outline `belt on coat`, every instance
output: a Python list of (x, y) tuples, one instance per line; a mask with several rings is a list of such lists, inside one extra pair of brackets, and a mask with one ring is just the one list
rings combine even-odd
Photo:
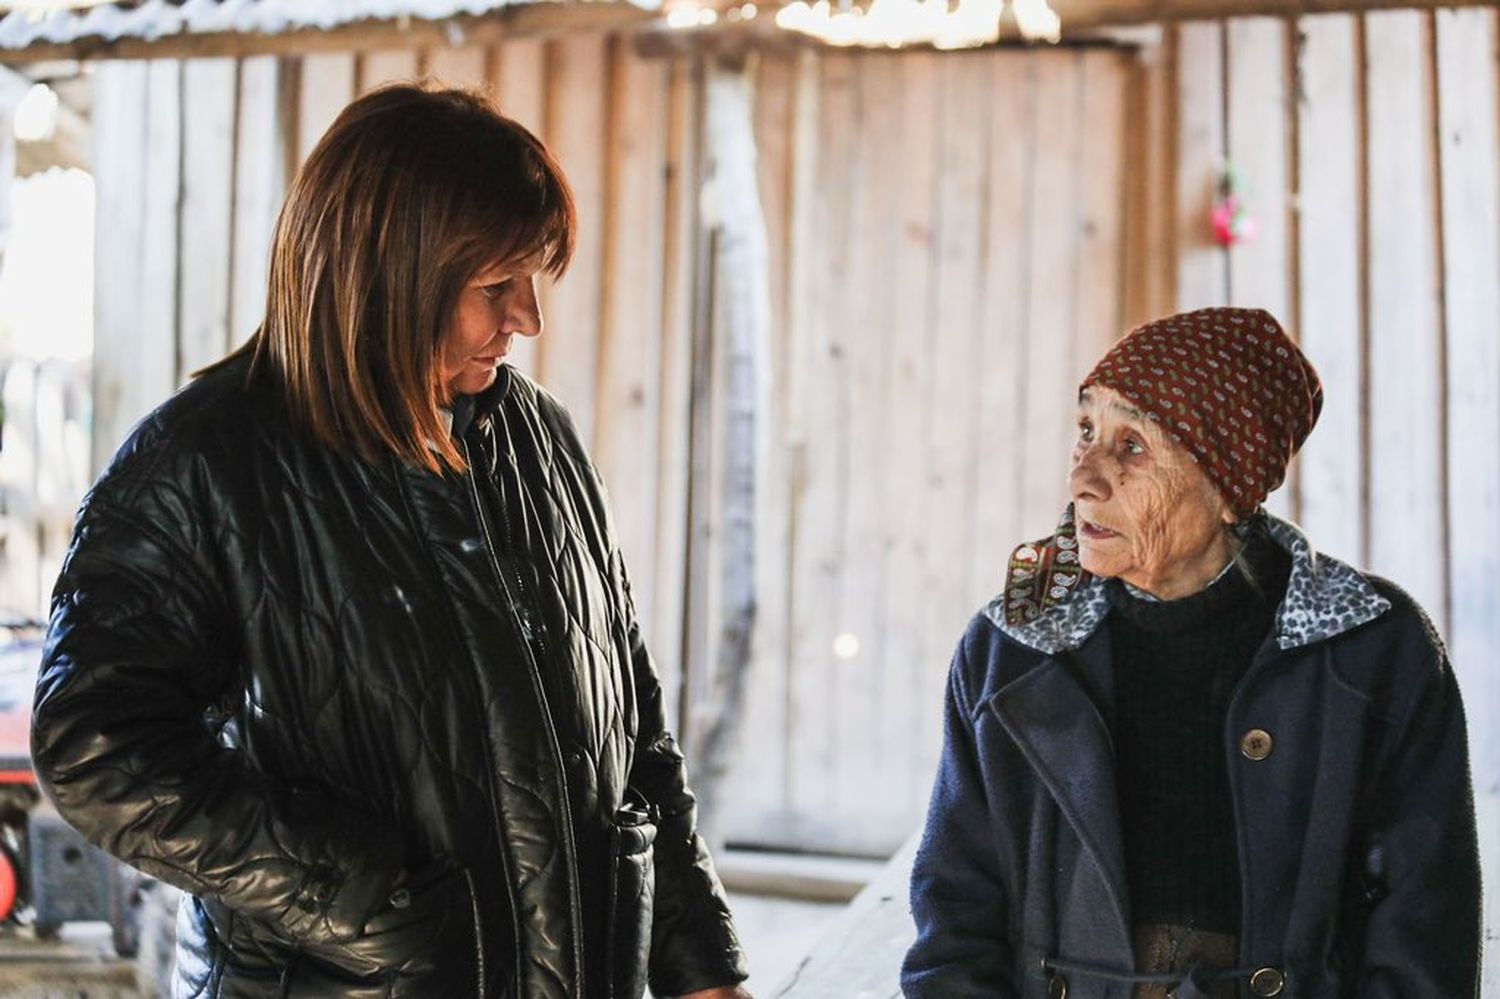
[(1041, 965), (1052, 977), (1053, 981), (1062, 981), (1063, 988), (1049, 987), (1049, 996), (1062, 999), (1066, 996), (1066, 981), (1068, 977), (1091, 979), (1130, 985), (1168, 985), (1170, 999), (1210, 999), (1215, 984), (1242, 979), (1248, 981), (1262, 969), (1251, 968), (1217, 969), (1203, 965), (1194, 965), (1185, 971), (1155, 974), (1128, 972), (1049, 957), (1042, 959)]

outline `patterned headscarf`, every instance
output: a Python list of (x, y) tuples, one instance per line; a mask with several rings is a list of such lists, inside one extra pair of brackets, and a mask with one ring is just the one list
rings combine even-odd
[[(1312, 430), (1324, 402), (1320, 380), (1310, 363), (1270, 313), (1257, 309), (1211, 308), (1175, 315), (1139, 326), (1119, 341), (1083, 381), (1082, 388), (1098, 384), (1115, 390), (1135, 404), (1177, 444), (1185, 448), (1239, 518), (1248, 518), (1283, 480), (1289, 463)], [(1005, 602), (1005, 616), (1013, 625), (1032, 620), (1090, 579), (1079, 560), (1073, 511), (1070, 505), (1053, 537), (1018, 547), (1009, 561)]]
[(1115, 345), (1083, 381), (1082, 388), (1100, 384), (1121, 393), (1159, 424), (1173, 442), (1185, 447), (1237, 516), (1247, 518), (1284, 479), (1288, 465), (1314, 427), (1323, 403), (1322, 385), (1310, 362), (1272, 316), (1261, 309), (1211, 308), (1175, 315), (1139, 326)]

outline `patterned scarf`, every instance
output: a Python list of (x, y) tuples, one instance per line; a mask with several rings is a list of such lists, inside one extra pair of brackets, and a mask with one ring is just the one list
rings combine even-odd
[(1022, 545), (1015, 549), (1009, 560), (1004, 596), (1005, 602), (1004, 612), (1007, 623), (1016, 626), (1035, 620), (1051, 607), (1063, 601), (1092, 577), (1080, 565), (1073, 505), (1069, 504), (1054, 535), (1041, 541)]

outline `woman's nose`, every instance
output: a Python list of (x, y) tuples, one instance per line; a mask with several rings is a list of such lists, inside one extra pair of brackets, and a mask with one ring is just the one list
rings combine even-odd
[(539, 336), (543, 331), (544, 323), (540, 308), (534, 277), (520, 283), (510, 305), (506, 331), (529, 337)]
[(1070, 470), (1068, 483), (1070, 493), (1074, 501), (1085, 500), (1096, 502), (1106, 501), (1112, 496), (1109, 479), (1100, 468), (1100, 457), (1095, 447), (1089, 447), (1078, 456)]

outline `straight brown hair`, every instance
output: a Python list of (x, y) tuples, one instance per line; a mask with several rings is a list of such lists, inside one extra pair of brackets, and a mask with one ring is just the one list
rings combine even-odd
[(349, 448), (371, 463), (393, 453), (408, 464), (437, 472), (467, 467), (439, 412), (443, 399), (437, 375), (443, 335), (450, 325), (461, 290), (477, 272), (498, 260), (535, 260), (554, 278), (565, 271), (575, 247), (577, 219), (573, 196), (559, 165), (536, 137), (475, 92), (401, 83), (376, 90), (346, 106), (295, 175), (275, 228), (271, 251), (265, 320), (252, 338), (228, 359), (251, 354), (251, 378), (269, 376), (283, 393), (294, 420), (330, 447)]

